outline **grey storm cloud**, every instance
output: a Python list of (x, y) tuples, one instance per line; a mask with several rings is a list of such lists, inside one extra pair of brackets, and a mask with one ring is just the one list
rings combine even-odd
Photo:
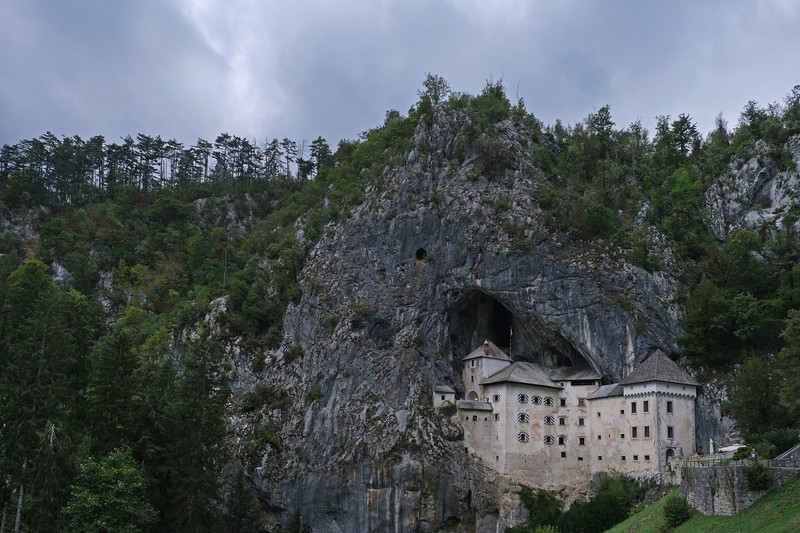
[(721, 111), (731, 124), (749, 99), (765, 104), (781, 99), (799, 81), (800, 9), (794, 0), (642, 2), (638, 0), (579, 1), (509, 0), (348, 0), (278, 2), (250, 0), (0, 0), (0, 143), (12, 143), (50, 131), (60, 135), (103, 135), (110, 141), (141, 132), (188, 142), (226, 132), (262, 141), (267, 137), (310, 139), (320, 135), (334, 142), (380, 124), (389, 108), (405, 113), (417, 99), (416, 92), (427, 72), (443, 75), (455, 90), (477, 93), (488, 79), (503, 80), (510, 98), (524, 98), (528, 110), (544, 121), (575, 123), (607, 103), (619, 128), (639, 119), (651, 129), (657, 115), (691, 114), (704, 132), (711, 129), (714, 117)]

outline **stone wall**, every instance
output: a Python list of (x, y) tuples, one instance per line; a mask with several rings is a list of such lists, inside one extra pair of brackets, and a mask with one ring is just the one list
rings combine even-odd
[(769, 491), (782, 485), (800, 473), (800, 463), (793, 461), (766, 460), (761, 462), (770, 470), (773, 480), (766, 491), (752, 491), (747, 488), (747, 481), (745, 473), (745, 466), (750, 460), (725, 462), (709, 461), (696, 461), (682, 468), (681, 494), (693, 508), (706, 515), (732, 515), (746, 508)]

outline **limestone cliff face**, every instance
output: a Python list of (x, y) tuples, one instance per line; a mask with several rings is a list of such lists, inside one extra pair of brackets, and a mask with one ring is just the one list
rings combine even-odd
[[(512, 486), (465, 454), (459, 427), (431, 407), (432, 386), (446, 383), (463, 395), (459, 360), (487, 338), (510, 349), (511, 357), (550, 364), (591, 366), (612, 380), (619, 380), (655, 348), (672, 352), (679, 332), (679, 310), (673, 302), (679, 285), (669, 271), (649, 273), (626, 262), (624, 250), (610, 249), (606, 243), (576, 242), (549, 229), (536, 198), (543, 179), (519, 125), (502, 123), (498, 139), (507, 158), (504, 171), (487, 175), (464, 133), (466, 118), (441, 113), (431, 125), (418, 128), (416, 146), (404, 164), (386, 170), (379, 188), (367, 191), (365, 202), (341, 225), (331, 226), (311, 254), (302, 274), (302, 299), (286, 313), (284, 347), (268, 359), (266, 371), (256, 376), (241, 375), (237, 386), (247, 388), (254, 380), (276, 384), (297, 398), (289, 408), (264, 415), (282, 420), (281, 447), (265, 447), (253, 472), (269, 506), (286, 514), (299, 510), (316, 531), (482, 531), (499, 531), (523, 518)], [(460, 149), (467, 155), (460, 161), (453, 154)]]
[(799, 208), (797, 192), (800, 188), (800, 173), (796, 172), (800, 165), (800, 134), (790, 138), (785, 147), (797, 167), (792, 170), (781, 170), (769, 154), (769, 147), (762, 141), (757, 142), (753, 156), (746, 161), (738, 160), (731, 163), (727, 172), (716, 179), (706, 193), (706, 203), (709, 216), (709, 226), (720, 240), (726, 240), (728, 235), (734, 230), (741, 227), (763, 227), (780, 228), (786, 225), (792, 226), (796, 232), (800, 229), (800, 219), (797, 212)]

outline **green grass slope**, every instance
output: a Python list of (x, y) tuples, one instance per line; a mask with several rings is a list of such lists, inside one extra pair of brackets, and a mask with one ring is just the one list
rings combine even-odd
[[(680, 526), (670, 531), (677, 533), (724, 532), (724, 533), (781, 532), (792, 533), (800, 531), (800, 476), (782, 487), (771, 492), (749, 508), (733, 516), (705, 516), (695, 512), (692, 518)], [(659, 533), (670, 530), (664, 528), (663, 508), (668, 496), (679, 495), (677, 487), (668, 494), (608, 531), (614, 533), (630, 532), (647, 533)]]

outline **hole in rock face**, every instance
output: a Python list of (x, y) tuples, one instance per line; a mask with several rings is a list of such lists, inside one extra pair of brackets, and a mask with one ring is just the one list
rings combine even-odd
[(487, 339), (502, 349), (514, 360), (530, 361), (553, 367), (590, 367), (589, 363), (559, 332), (544, 324), (534, 316), (526, 316), (522, 313), (514, 313), (498, 299), (480, 290), (473, 290), (453, 306), (448, 313), (450, 338), (456, 370), (461, 369), (461, 359), (478, 347)]
[(418, 248), (415, 254), (416, 260), (420, 261), (425, 260), (427, 256), (427, 251), (423, 248)]

